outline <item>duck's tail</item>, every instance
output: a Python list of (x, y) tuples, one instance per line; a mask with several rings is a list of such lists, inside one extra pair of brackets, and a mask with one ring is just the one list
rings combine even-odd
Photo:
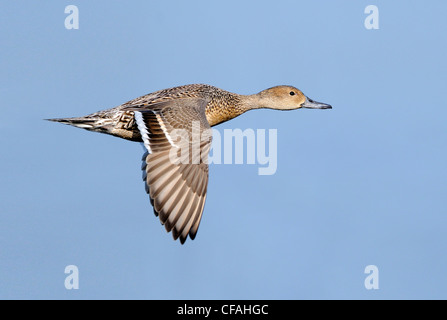
[(84, 117), (62, 118), (44, 119), (46, 120), (65, 124), (84, 129), (91, 131), (109, 134), (112, 134), (112, 131), (116, 124), (116, 120), (111, 118), (86, 116)]
[(104, 119), (95, 118), (83, 117), (76, 117), (72, 118), (62, 118), (44, 119), (48, 121), (57, 122), (69, 125), (88, 130), (97, 131), (98, 128), (104, 125)]
[(134, 125), (133, 112), (127, 111), (129, 112), (115, 111), (114, 108), (82, 117), (62, 118), (44, 119), (50, 121), (65, 124), (91, 131), (113, 135), (125, 139), (135, 141), (141, 141), (141, 136), (136, 125)]

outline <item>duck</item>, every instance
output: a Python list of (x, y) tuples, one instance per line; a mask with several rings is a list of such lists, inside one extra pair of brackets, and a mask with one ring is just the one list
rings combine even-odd
[[(142, 160), (142, 178), (154, 212), (168, 233), (172, 232), (173, 240), (179, 239), (183, 245), (187, 238), (195, 239), (201, 221), (206, 199), (209, 174), (208, 154), (211, 148), (212, 136), (210, 128), (232, 119), (250, 110), (260, 109), (291, 110), (304, 108), (315, 109), (332, 109), (331, 105), (312, 100), (294, 86), (282, 85), (269, 88), (255, 94), (245, 95), (234, 93), (206, 84), (190, 84), (161, 90), (141, 96), (113, 108), (104, 110), (81, 117), (45, 119), (92, 131), (111, 135), (128, 140), (142, 143), (145, 150)], [(198, 143), (193, 143), (191, 133), (195, 130), (199, 130), (201, 137)], [(192, 146), (196, 147), (199, 152), (193, 152)]]

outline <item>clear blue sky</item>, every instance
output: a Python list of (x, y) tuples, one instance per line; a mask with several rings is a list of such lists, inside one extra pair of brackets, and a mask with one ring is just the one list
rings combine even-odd
[[(443, 1), (222, 1), (164, 1), (153, 4), (141, 1), (6, 1), (0, 3), (0, 93), (1, 99), (0, 152), (0, 298), (81, 299), (386, 299), (447, 298), (447, 175), (446, 22), (447, 3)], [(252, 111), (218, 128), (278, 129), (278, 169), (274, 176), (259, 176), (255, 165), (212, 165), (207, 202), (197, 238), (183, 245), (173, 241), (153, 214), (141, 180), (140, 161), (143, 150), (139, 144), (41, 120), (45, 118), (79, 116), (115, 106), (139, 96), (160, 89), (190, 83), (208, 83), (233, 92), (248, 94), (279, 84), (295, 85), (313, 99), (333, 104), (333, 110)], [(80, 30), (66, 30), (64, 7), (71, 4), (79, 6)], [(65, 290), (65, 266), (77, 265), (80, 273), (80, 290)], [(368, 264), (379, 267), (379, 290), (364, 289), (364, 269)], [(364, 8), (371, 3), (379, 6), (379, 30), (366, 30)]]

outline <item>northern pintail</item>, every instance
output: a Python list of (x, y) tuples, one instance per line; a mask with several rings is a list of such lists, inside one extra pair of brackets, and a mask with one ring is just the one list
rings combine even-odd
[(181, 159), (180, 151), (185, 148), (190, 150), (193, 143), (191, 134), (174, 141), (173, 131), (193, 132), (195, 125), (201, 133), (209, 132), (211, 127), (234, 118), (249, 110), (263, 108), (282, 110), (290, 110), (303, 108), (320, 109), (331, 109), (330, 105), (314, 101), (292, 86), (276, 86), (252, 95), (243, 95), (232, 93), (206, 84), (191, 84), (157, 91), (132, 100), (113, 108), (97, 112), (83, 117), (51, 119), (48, 120), (67, 124), (92, 131), (109, 134), (132, 141), (142, 142), (146, 150), (142, 160), (143, 179), (155, 213), (168, 232), (172, 231), (173, 237), (183, 244), (189, 235), (191, 239), (195, 238), (201, 219), (206, 198), (208, 179), (208, 164), (207, 159), (212, 139), (211, 135), (207, 135), (199, 141), (200, 157), (194, 160), (191, 155), (187, 155), (188, 161), (173, 161), (172, 154), (178, 154)]

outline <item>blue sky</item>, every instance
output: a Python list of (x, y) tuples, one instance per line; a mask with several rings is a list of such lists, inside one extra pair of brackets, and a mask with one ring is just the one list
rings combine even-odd
[[(100, 1), (7, 1), (0, 3), (0, 88), (2, 119), (0, 126), (1, 199), (0, 204), (0, 299), (447, 299), (447, 274), (446, 121), (446, 3), (441, 1), (227, 1), (219, 3), (207, 1), (120, 2)], [(332, 110), (252, 111), (218, 127), (219, 131), (229, 128), (278, 129), (278, 167), (275, 176), (259, 176), (256, 165), (212, 165), (204, 216), (196, 239), (182, 246), (173, 240), (154, 216), (141, 179), (140, 160), (143, 150), (139, 144), (44, 121), (45, 118), (79, 116), (112, 107), (155, 90), (191, 83), (206, 83), (237, 93), (250, 94), (281, 83), (299, 87), (308, 97), (334, 105)], [(64, 26), (66, 5), (78, 5), (80, 30), (67, 30)], [(379, 30), (366, 30), (364, 8), (371, 3), (379, 8)], [(65, 290), (65, 266), (76, 265), (79, 269), (79, 290)], [(379, 290), (365, 290), (365, 266), (376, 265), (379, 270)]]

